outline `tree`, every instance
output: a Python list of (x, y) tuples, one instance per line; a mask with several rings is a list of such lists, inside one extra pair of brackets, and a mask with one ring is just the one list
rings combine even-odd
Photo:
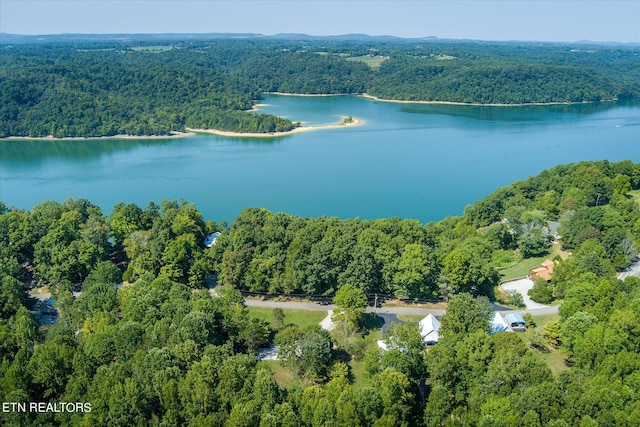
[(22, 306), (17, 311), (13, 320), (14, 337), (19, 348), (31, 350), (38, 340), (39, 338), (38, 329), (38, 325), (33, 315), (26, 307)]
[(335, 306), (332, 319), (338, 324), (347, 330), (355, 332), (359, 329), (367, 306), (367, 298), (362, 290), (351, 285), (347, 284), (342, 286), (336, 293), (333, 299)]
[(405, 246), (400, 258), (394, 280), (395, 293), (398, 298), (410, 298), (415, 299), (419, 298), (430, 297), (435, 289), (436, 277), (436, 269), (434, 257), (429, 255), (423, 245), (413, 243)]
[(121, 243), (134, 232), (139, 230), (143, 227), (142, 220), (142, 210), (136, 204), (130, 204), (118, 203), (113, 209), (109, 224), (111, 233), (117, 243)]
[(476, 331), (482, 331), (488, 334), (490, 330), (490, 323), (491, 319), (486, 312), (483, 313), (479, 304), (469, 293), (463, 293), (453, 296), (449, 301), (445, 315), (441, 319), (441, 327), (440, 331), (441, 341), (453, 343)]
[(29, 363), (28, 369), (33, 379), (33, 382), (40, 390), (41, 395), (45, 398), (56, 398), (60, 396), (63, 391), (69, 377), (72, 373), (72, 364), (75, 350), (69, 339), (60, 337), (61, 339), (54, 340), (35, 346), (33, 355)]
[(390, 425), (399, 426), (408, 425), (410, 414), (414, 400), (414, 396), (409, 390), (410, 383), (406, 375), (391, 368), (387, 368), (375, 377), (375, 384), (380, 394), (383, 405), (383, 412), (382, 416), (375, 425), (384, 423), (379, 425)]
[(557, 348), (561, 345), (561, 325), (559, 321), (553, 320), (546, 323), (543, 328), (543, 335), (546, 340), (552, 347)]
[(300, 330), (297, 326), (289, 326), (278, 333), (274, 341), (280, 348), (279, 355), (285, 365), (290, 366), (293, 370), (295, 375), (316, 381), (322, 380), (326, 377), (327, 371), (327, 367), (331, 359), (331, 343), (330, 338), (327, 332), (317, 327), (304, 331)]
[(282, 308), (274, 308), (273, 311), (273, 327), (277, 330), (278, 330), (284, 326), (285, 314)]
[(528, 223), (523, 227), (523, 231), (518, 240), (518, 247), (521, 253), (524, 258), (540, 255), (548, 250), (550, 243), (549, 233), (546, 227), (530, 225), (533, 223)]
[(418, 382), (426, 377), (426, 372), (425, 357), (426, 349), (419, 328), (416, 323), (411, 322), (403, 325), (398, 323), (391, 324), (384, 339), (387, 349), (381, 355), (379, 365), (382, 370), (386, 368), (392, 368), (403, 373), (412, 381)]
[(547, 304), (554, 300), (553, 293), (553, 289), (551, 285), (545, 279), (539, 278), (534, 282), (534, 286), (528, 291), (528, 294), (533, 300), (542, 304)]
[(563, 322), (561, 326), (561, 338), (563, 346), (570, 352), (572, 352), (574, 346), (584, 335), (591, 326), (597, 322), (597, 318), (592, 314), (582, 311), (578, 311)]
[(14, 315), (24, 304), (26, 302), (22, 284), (19, 280), (11, 276), (5, 276), (1, 278), (0, 287), (0, 318), (7, 319)]
[(498, 281), (498, 274), (494, 267), (490, 266), (490, 257), (491, 251), (486, 242), (473, 238), (475, 239), (468, 239), (464, 244), (457, 247), (450, 252), (443, 260), (441, 276), (446, 279), (452, 288), (458, 293), (472, 293), (480, 295), (492, 295), (493, 287)]

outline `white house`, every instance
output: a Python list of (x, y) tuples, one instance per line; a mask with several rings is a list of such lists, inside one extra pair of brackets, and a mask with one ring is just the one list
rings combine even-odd
[(496, 311), (493, 318), (491, 326), (493, 335), (499, 332), (513, 332), (513, 331), (502, 315)]
[(437, 343), (439, 339), (440, 322), (431, 314), (429, 314), (419, 322), (419, 327), (421, 335), (425, 344), (430, 345)]
[(222, 234), (219, 232), (215, 232), (210, 235), (206, 237), (204, 243), (207, 248), (209, 248), (214, 245), (216, 244), (216, 242), (217, 238)]

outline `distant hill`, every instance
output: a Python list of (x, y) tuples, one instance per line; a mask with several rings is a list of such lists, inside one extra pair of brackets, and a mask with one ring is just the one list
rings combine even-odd
[(531, 43), (551, 45), (561, 44), (566, 45), (579, 45), (640, 47), (640, 43), (598, 42), (583, 40), (572, 42), (505, 41), (485, 41), (469, 39), (445, 39), (434, 36), (408, 38), (389, 35), (348, 34), (340, 35), (320, 36), (301, 33), (280, 33), (272, 35), (265, 35), (257, 33), (159, 33), (119, 34), (84, 34), (76, 33), (29, 35), (12, 34), (0, 32), (0, 44), (37, 43), (66, 42), (95, 41), (123, 41), (192, 40), (223, 39), (265, 39), (278, 40), (351, 41), (390, 42), (415, 41), (452, 42), (468, 43), (472, 42), (483, 43), (511, 43), (526, 44)]

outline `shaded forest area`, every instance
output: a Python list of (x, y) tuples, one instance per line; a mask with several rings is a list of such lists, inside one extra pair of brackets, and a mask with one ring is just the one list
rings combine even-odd
[[(265, 91), (301, 94), (367, 94), (385, 99), (495, 104), (588, 102), (640, 97), (640, 51), (635, 47), (409, 40), (384, 41), (237, 39), (212, 40), (88, 41), (3, 44), (0, 48), (0, 136), (61, 137), (79, 137), (128, 135), (165, 135), (188, 128), (207, 128), (243, 132), (273, 132), (290, 130), (297, 125), (288, 120), (268, 115), (247, 112)], [(370, 67), (372, 57), (377, 66)]]
[[(4, 402), (89, 402), (91, 412), (1, 413), (3, 424), (19, 426), (60, 425), (323, 426), (409, 426), (475, 425), (486, 426), (636, 426), (640, 421), (640, 281), (636, 276), (619, 281), (615, 274), (637, 256), (640, 239), (640, 208), (633, 196), (640, 187), (640, 165), (629, 161), (613, 163), (602, 161), (558, 166), (498, 190), (465, 210), (465, 215), (427, 224), (394, 218), (369, 221), (297, 217), (256, 208), (244, 210), (230, 226), (205, 220), (191, 203), (166, 201), (144, 207), (119, 203), (108, 217), (87, 200), (45, 201), (27, 212), (0, 205), (0, 396)], [(449, 301), (438, 344), (426, 350), (416, 324), (393, 327), (385, 337), (389, 352), (367, 345), (367, 330), (357, 311), (343, 313), (344, 325), (329, 333), (316, 327), (301, 329), (282, 318), (277, 325), (251, 316), (240, 293), (242, 289), (284, 292), (299, 291), (332, 294), (346, 303), (359, 293), (384, 292), (401, 296), (436, 298)], [(514, 333), (490, 333), (491, 308), (487, 309), (505, 255), (519, 259), (545, 252), (551, 243), (545, 223), (550, 219), (560, 220), (561, 243), (573, 256), (558, 262), (546, 293), (562, 301), (558, 319), (528, 333), (526, 341)], [(27, 306), (26, 293), (31, 286), (50, 286), (60, 318), (54, 326), (41, 326)], [(256, 350), (273, 341), (282, 347), (282, 366), (293, 378), (281, 387), (268, 364), (256, 361)], [(555, 376), (535, 348), (559, 348), (567, 364)], [(220, 281), (214, 296), (206, 289), (204, 280), (214, 272)], [(203, 237), (218, 230), (222, 233), (212, 248), (205, 248)], [(357, 384), (352, 367), (356, 361), (362, 367)], [(74, 286), (83, 292), (73, 295)]]

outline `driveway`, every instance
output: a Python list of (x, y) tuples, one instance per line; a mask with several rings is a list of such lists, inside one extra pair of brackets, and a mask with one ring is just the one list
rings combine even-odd
[(627, 277), (634, 276), (639, 276), (640, 274), (640, 259), (635, 259), (626, 269), (619, 273), (618, 278), (618, 279), (623, 280)]
[(382, 313), (377, 313), (378, 317), (382, 318), (383, 322), (381, 329), (381, 334), (383, 338), (386, 334), (386, 331), (389, 326), (394, 323), (403, 324), (407, 323), (406, 322), (399, 319), (396, 314)]
[(506, 291), (514, 290), (521, 294), (524, 302), (526, 306), (526, 310), (534, 310), (548, 308), (549, 306), (537, 303), (531, 299), (527, 293), (533, 286), (534, 282), (527, 278), (525, 278), (504, 283), (499, 286)]

